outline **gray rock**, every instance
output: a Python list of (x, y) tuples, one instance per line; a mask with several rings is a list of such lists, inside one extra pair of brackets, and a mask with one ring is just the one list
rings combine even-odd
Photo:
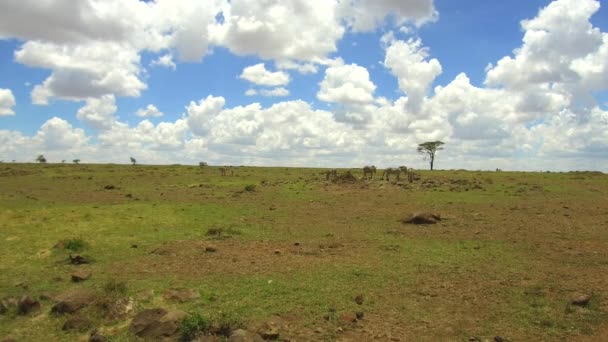
[(22, 315), (26, 315), (36, 311), (40, 311), (40, 303), (29, 296), (24, 296), (19, 300), (18, 304), (17, 309), (18, 314)]
[(179, 329), (180, 324), (183, 318), (185, 318), (187, 314), (185, 312), (178, 310), (168, 310), (160, 308), (145, 310), (137, 314), (133, 319), (129, 328), (132, 333), (141, 338), (155, 338), (170, 337), (176, 335)]
[(238, 330), (233, 331), (228, 339), (228, 342), (262, 342), (265, 340), (258, 334), (241, 329), (236, 329)]

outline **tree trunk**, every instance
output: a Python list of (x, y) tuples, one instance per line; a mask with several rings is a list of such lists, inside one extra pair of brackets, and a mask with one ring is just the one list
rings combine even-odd
[(431, 157), (430, 162), (430, 168), (431, 172), (433, 170), (434, 158), (435, 157)]

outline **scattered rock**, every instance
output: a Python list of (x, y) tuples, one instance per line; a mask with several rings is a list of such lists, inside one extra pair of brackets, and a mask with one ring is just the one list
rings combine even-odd
[(108, 185), (104, 186), (104, 189), (107, 190), (112, 190), (116, 189), (116, 187), (112, 185)]
[(0, 301), (0, 314), (3, 314), (7, 312), (12, 308), (17, 307), (19, 303), (19, 299), (12, 297), (8, 297), (3, 299)]
[(362, 305), (364, 301), (364, 298), (362, 294), (360, 294), (356, 296), (354, 300), (358, 305)]
[(18, 310), (18, 314), (22, 315), (26, 315), (36, 311), (40, 310), (40, 303), (29, 296), (23, 296), (19, 301), (17, 306)]
[(279, 337), (279, 330), (277, 326), (272, 322), (268, 322), (264, 324), (263, 324), (259, 331), (259, 333), (264, 340), (277, 340)]
[(208, 246), (205, 248), (205, 252), (210, 253), (217, 252), (217, 248), (213, 246)]
[(481, 342), (481, 341), (478, 337), (472, 336), (473, 337), (469, 337), (468, 342)]
[(104, 336), (99, 334), (95, 329), (91, 334), (90, 339), (89, 337), (89, 342), (107, 342), (108, 340), (108, 338)]
[(198, 291), (191, 289), (166, 289), (163, 294), (163, 298), (166, 300), (181, 302), (182, 303), (194, 300), (200, 298), (200, 295)]
[(79, 255), (74, 255), (73, 257), (70, 253), (69, 257), (70, 263), (74, 265), (89, 264), (92, 262), (87, 258), (83, 256)]
[(154, 290), (150, 289), (148, 290), (144, 290), (137, 293), (135, 297), (137, 300), (145, 302), (150, 301), (154, 296)]
[(90, 278), (92, 274), (90, 271), (84, 270), (76, 270), (71, 274), (71, 278), (72, 282), (81, 282), (86, 280)]
[(84, 332), (88, 330), (92, 325), (91, 321), (88, 319), (84, 317), (80, 316), (73, 316), (68, 319), (64, 324), (62, 328), (62, 330), (67, 331), (73, 331)]
[(276, 255), (280, 255), (283, 253), (279, 250), (275, 250), (274, 253)]
[(170, 337), (174, 335), (178, 332), (181, 320), (186, 317), (186, 313), (179, 310), (171, 310), (171, 311), (161, 308), (145, 310), (137, 314), (132, 321), (129, 330), (138, 337), (147, 338), (155, 338)]
[(572, 305), (584, 307), (587, 306), (592, 297), (591, 295), (585, 294), (579, 294), (572, 298), (571, 303)]
[(300, 246), (300, 243), (299, 242), (295, 242), (294, 245), (295, 246)]
[(494, 338), (494, 342), (505, 342), (508, 341), (504, 338), (500, 336), (495, 336)]
[(339, 321), (346, 324), (352, 323), (356, 323), (357, 321), (357, 319), (355, 315), (349, 314), (343, 314), (339, 317)]
[(356, 317), (359, 321), (360, 320), (364, 318), (364, 312), (360, 311), (356, 312)]
[(418, 213), (412, 214), (402, 220), (402, 223), (415, 224), (435, 224), (440, 221), (441, 221), (440, 215), (425, 212), (423, 213)]
[(262, 342), (265, 340), (259, 335), (242, 329), (238, 329), (234, 331), (233, 331), (229, 337), (227, 342)]
[(95, 302), (97, 298), (96, 294), (93, 290), (89, 289), (76, 289), (64, 293), (57, 296), (56, 299), (58, 302), (52, 307), (51, 312), (55, 314), (60, 314), (73, 313)]

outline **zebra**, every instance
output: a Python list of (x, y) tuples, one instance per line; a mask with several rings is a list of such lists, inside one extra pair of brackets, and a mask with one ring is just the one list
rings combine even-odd
[(337, 174), (337, 170), (335, 169), (330, 169), (325, 172), (326, 178), (326, 180), (332, 180), (337, 179), (338, 175)]
[(221, 167), (220, 170), (221, 176), (227, 176), (229, 174), (231, 176), (233, 176), (234, 175), (233, 168), (232, 166), (223, 166), (225, 167)]
[(385, 176), (387, 181), (390, 181), (390, 175), (396, 175), (397, 180), (400, 180), (400, 175), (403, 173), (407, 174), (409, 169), (405, 166), (400, 166), (397, 168), (389, 168), (385, 169), (385, 170), (382, 177), (384, 180)]
[(369, 174), (370, 179), (374, 179), (373, 178), (376, 172), (376, 168), (373, 164), (372, 166), (364, 166), (363, 169), (363, 178), (366, 180)]

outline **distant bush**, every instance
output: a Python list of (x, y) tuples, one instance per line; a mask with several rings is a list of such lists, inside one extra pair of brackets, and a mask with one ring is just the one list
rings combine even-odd
[(248, 192), (252, 192), (255, 191), (256, 187), (256, 185), (250, 184), (245, 186), (244, 190)]

